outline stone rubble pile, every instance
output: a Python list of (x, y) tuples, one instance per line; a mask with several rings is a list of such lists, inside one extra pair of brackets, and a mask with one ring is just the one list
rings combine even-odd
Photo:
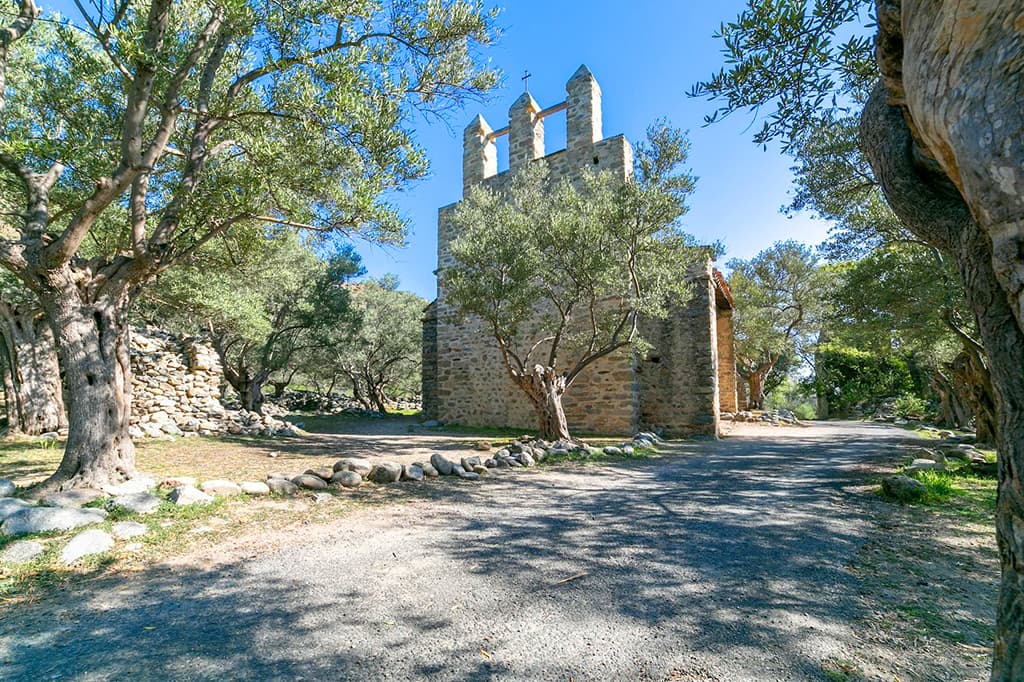
[(734, 413), (725, 413), (721, 414), (721, 420), (726, 421), (760, 423), (765, 423), (777, 426), (782, 424), (793, 425), (803, 424), (792, 411), (784, 409), (761, 412), (745, 410)]
[[(371, 410), (367, 410), (357, 401), (349, 397), (336, 394), (327, 394), (311, 391), (285, 390), (282, 396), (269, 398), (268, 402), (272, 400), (276, 405), (290, 412), (299, 411), (326, 414), (335, 414), (342, 413), (360, 416), (379, 417), (380, 413)], [(406, 411), (411, 410), (417, 411), (421, 409), (421, 401), (401, 398), (389, 404), (389, 409)]]
[(159, 329), (132, 329), (130, 358), (132, 369), (132, 421), (129, 431), (132, 438), (224, 434), (254, 436), (296, 436), (302, 434), (296, 426), (278, 418), (284, 410), (265, 409), (265, 414), (225, 408), (221, 401), (223, 374), (219, 357), (211, 347), (192, 338), (180, 339)]

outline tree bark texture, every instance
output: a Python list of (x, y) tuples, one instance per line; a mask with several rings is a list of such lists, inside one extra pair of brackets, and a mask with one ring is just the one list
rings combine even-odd
[(514, 380), (526, 394), (537, 415), (540, 438), (550, 441), (571, 440), (562, 400), (566, 387), (566, 377), (553, 368), (537, 365), (531, 374), (513, 376)]
[[(969, 306), (974, 313), (988, 360), (995, 400), (999, 462), (999, 487), (995, 527), (1001, 560), (1001, 581), (991, 679), (1005, 681), (1024, 679), (1024, 493), (1021, 477), (1024, 467), (1024, 331), (1020, 323), (1017, 294), (1007, 286), (1006, 270), (999, 272), (999, 260), (993, 253), (994, 241), (977, 216), (962, 179), (968, 171), (960, 171), (958, 181), (945, 173), (951, 149), (923, 150), (907, 120), (905, 109), (898, 106), (904, 93), (897, 88), (891, 99), (885, 85), (901, 88), (898, 69), (905, 69), (908, 58), (893, 59), (892, 51), (900, 49), (899, 3), (879, 2), (880, 60), (886, 80), (875, 89), (862, 114), (861, 134), (865, 152), (893, 210), (913, 233), (955, 258)], [(933, 91), (933, 106), (944, 106), (953, 93)], [(940, 80), (950, 78), (949, 73), (935, 74)], [(975, 74), (982, 81), (991, 74)], [(920, 96), (913, 96), (921, 107)], [(1024, 155), (1017, 155), (1018, 166)], [(895, 21), (891, 10), (896, 6)]]
[(62, 290), (43, 289), (40, 298), (52, 326), (65, 375), (67, 389), (69, 434), (63, 458), (56, 472), (33, 491), (35, 495), (78, 487), (98, 488), (126, 480), (135, 475), (135, 449), (128, 432), (131, 404), (131, 372), (129, 360), (129, 333), (126, 296), (100, 297), (85, 301), (72, 284)]
[(61, 377), (52, 328), (41, 310), (34, 308), (19, 310), (0, 303), (0, 351), (3, 355), (3, 375), (8, 426), (12, 432), (33, 435), (57, 431), (67, 426)]

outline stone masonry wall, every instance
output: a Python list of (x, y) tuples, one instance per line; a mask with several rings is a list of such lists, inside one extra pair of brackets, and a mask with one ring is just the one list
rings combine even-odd
[(659, 431), (670, 437), (697, 433), (718, 436), (719, 424), (718, 362), (716, 326), (715, 292), (709, 263), (692, 278), (694, 293), (688, 301), (672, 310), (666, 319), (649, 321), (644, 324), (644, 334), (654, 347), (637, 366), (640, 389), (640, 422), (642, 428)]
[[(696, 274), (697, 291), (692, 299), (667, 320), (645, 323), (646, 336), (656, 344), (659, 362), (636, 361), (629, 350), (599, 360), (586, 369), (566, 393), (564, 404), (570, 429), (577, 433), (632, 434), (643, 424), (671, 434), (698, 433), (717, 434), (719, 414), (718, 342), (716, 336), (715, 288), (709, 263)], [(464, 131), (464, 190), (479, 184), (499, 192), (508, 188), (514, 170), (536, 159), (544, 158), (553, 179), (578, 177), (583, 167), (612, 172), (625, 178), (632, 172), (633, 156), (632, 147), (623, 135), (602, 139), (601, 90), (587, 68), (582, 66), (567, 84), (567, 101), (549, 111), (566, 110), (567, 149), (544, 155), (543, 111), (527, 92), (509, 110), (509, 128), (495, 133), (481, 116), (476, 117)], [(537, 420), (527, 399), (508, 377), (495, 343), (478, 320), (456, 321), (439, 285), (438, 297), (424, 317), (424, 418), (459, 424), (534, 429)], [(457, 203), (438, 210), (438, 264), (441, 269), (452, 263), (448, 246), (456, 235), (449, 219)], [(510, 171), (498, 174), (494, 137), (507, 133), (510, 139)]]
[(735, 359), (733, 316), (733, 311), (731, 307), (723, 307), (720, 302), (717, 308), (717, 318), (718, 378), (720, 401), (720, 410), (724, 413), (734, 413), (740, 410), (737, 395), (737, 379)]

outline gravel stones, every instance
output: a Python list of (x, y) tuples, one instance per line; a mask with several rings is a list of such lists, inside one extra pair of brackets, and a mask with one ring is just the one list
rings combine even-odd
[(177, 486), (171, 490), (167, 498), (177, 506), (185, 506), (195, 504), (208, 504), (214, 501), (213, 497), (201, 491), (193, 486)]
[(439, 453), (431, 454), (430, 461), (431, 465), (438, 471), (440, 475), (449, 476), (453, 474), (454, 463)]
[(296, 494), (299, 488), (296, 484), (289, 480), (281, 478), (272, 478), (267, 481), (267, 485), (273, 495), (292, 496)]
[(28, 563), (34, 560), (45, 551), (45, 546), (43, 543), (31, 540), (24, 540), (8, 545), (0, 554), (0, 563), (4, 563), (16, 565)]
[(246, 481), (241, 483), (239, 486), (242, 493), (252, 496), (262, 496), (269, 495), (271, 491), (268, 485), (263, 482)]
[(160, 498), (148, 492), (143, 492), (119, 496), (108, 501), (107, 508), (121, 508), (134, 513), (141, 514), (148, 514), (156, 511), (161, 502)]
[(8, 516), (0, 527), (0, 531), (8, 535), (20, 535), (40, 532), (60, 530), (70, 530), (102, 521), (107, 517), (107, 512), (100, 509), (75, 509), (59, 507), (28, 507)]
[(300, 488), (318, 491), (326, 490), (328, 486), (326, 481), (318, 476), (306, 473), (295, 477), (291, 479), (291, 483)]
[(349, 470), (341, 470), (335, 472), (331, 480), (332, 483), (336, 483), (346, 488), (355, 488), (360, 486), (363, 480), (361, 475), (355, 471)]
[(380, 484), (384, 484), (396, 482), (400, 480), (403, 470), (402, 465), (394, 462), (383, 462), (374, 466), (368, 476), (368, 480)]
[(80, 508), (89, 503), (97, 499), (105, 496), (105, 493), (99, 490), (88, 488), (77, 488), (45, 496), (42, 501), (43, 505), (53, 507)]
[(145, 524), (129, 521), (121, 521), (113, 524), (111, 532), (114, 537), (118, 539), (125, 539), (142, 536), (148, 534), (148, 528)]
[(16, 491), (16, 486), (13, 481), (6, 479), (0, 479), (0, 497), (9, 497), (14, 495)]
[(65, 564), (73, 564), (84, 557), (108, 551), (114, 547), (114, 539), (109, 533), (96, 529), (92, 529), (81, 532), (70, 540), (61, 552), (60, 557)]
[(237, 495), (242, 492), (239, 485), (231, 481), (217, 479), (203, 482), (200, 488), (205, 494), (224, 497)]
[(333, 467), (334, 472), (342, 471), (346, 470), (358, 473), (361, 477), (368, 475), (374, 466), (366, 459), (349, 457), (338, 460)]
[(422, 468), (419, 464), (403, 465), (402, 469), (401, 478), (402, 481), (422, 481), (424, 478), (424, 473)]

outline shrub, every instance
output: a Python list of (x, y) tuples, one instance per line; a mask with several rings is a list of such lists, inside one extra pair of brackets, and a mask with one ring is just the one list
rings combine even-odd
[(922, 417), (926, 415), (928, 411), (928, 405), (926, 401), (916, 396), (907, 395), (896, 398), (895, 405), (895, 414), (900, 417), (904, 418), (913, 416)]
[(813, 406), (809, 403), (805, 402), (797, 406), (793, 410), (798, 419), (803, 420), (810, 420), (816, 418), (816, 412)]

